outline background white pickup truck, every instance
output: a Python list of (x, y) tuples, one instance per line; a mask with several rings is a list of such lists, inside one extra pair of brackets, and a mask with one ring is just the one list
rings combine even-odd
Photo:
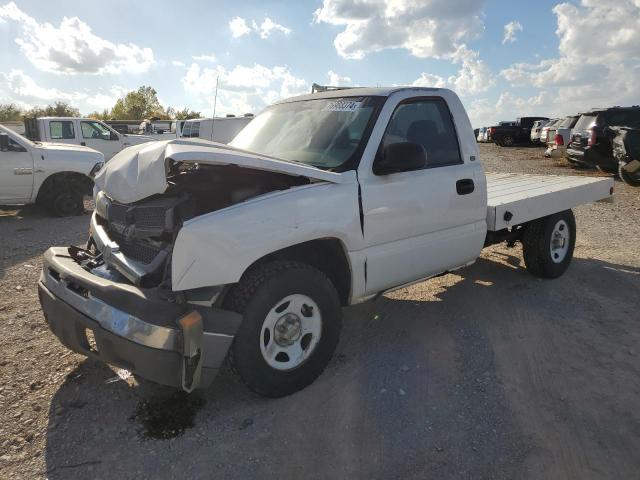
[(243, 380), (255, 391), (268, 396), (287, 395), (308, 385), (324, 370), (337, 344), (341, 326), (341, 307), (361, 302), (396, 288), (474, 263), (484, 246), (499, 242), (522, 243), (526, 268), (537, 277), (554, 278), (562, 275), (571, 262), (577, 229), (571, 208), (581, 203), (610, 198), (614, 191), (612, 179), (484, 174), (471, 124), (458, 97), (450, 90), (423, 88), (374, 88), (325, 92), (284, 100), (264, 110), (228, 146), (185, 139), (133, 147), (114, 157), (96, 177), (97, 194), (87, 250), (57, 247), (47, 250), (39, 290), (43, 309), (53, 332), (71, 349), (133, 371), (148, 379), (187, 390), (209, 384), (227, 353)]
[(25, 136), (33, 141), (42, 141), (87, 146), (103, 153), (106, 162), (116, 154), (127, 147), (157, 140), (152, 137), (140, 135), (132, 135), (120, 133), (101, 121), (87, 118), (63, 117), (42, 117), (40, 118), (25, 118)]
[(37, 203), (47, 208), (56, 215), (63, 216), (81, 213), (84, 209), (83, 196), (91, 193), (94, 175), (104, 164), (103, 154), (88, 147), (40, 142), (32, 142), (4, 126), (0, 126), (0, 205), (20, 205)]

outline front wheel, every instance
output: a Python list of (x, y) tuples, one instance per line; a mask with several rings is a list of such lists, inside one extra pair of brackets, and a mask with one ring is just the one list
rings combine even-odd
[(225, 302), (226, 307), (243, 315), (243, 320), (232, 345), (230, 355), (232, 365), (248, 387), (257, 393), (270, 397), (279, 397), (291, 394), (309, 385), (320, 375), (332, 357), (339, 340), (342, 313), (338, 295), (331, 281), (320, 271), (303, 263), (288, 261), (273, 261), (256, 267), (243, 276), (240, 282), (229, 294)]
[(532, 222), (526, 226), (522, 239), (524, 260), (528, 271), (535, 276), (543, 278), (556, 278), (562, 275), (568, 267), (573, 256), (576, 234), (575, 218), (571, 210), (567, 210), (540, 219)]
[(631, 173), (627, 172), (624, 168), (625, 164), (620, 163), (618, 169), (618, 175), (621, 180), (625, 183), (632, 186), (640, 186), (640, 170), (635, 173)]
[(53, 193), (51, 197), (51, 202), (48, 206), (53, 214), (60, 217), (79, 215), (84, 212), (84, 206), (83, 195), (80, 191), (66, 190), (61, 190)]

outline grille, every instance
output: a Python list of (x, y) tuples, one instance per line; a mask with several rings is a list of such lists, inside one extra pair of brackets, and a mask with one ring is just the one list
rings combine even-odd
[(160, 250), (150, 246), (134, 241), (127, 241), (124, 236), (113, 231), (112, 230), (109, 234), (112, 240), (116, 242), (119, 246), (121, 251), (125, 256), (145, 264), (148, 264), (152, 262), (158, 254)]
[(134, 219), (134, 223), (139, 226), (146, 227), (164, 228), (167, 209), (166, 208), (150, 207), (138, 207), (133, 210)]

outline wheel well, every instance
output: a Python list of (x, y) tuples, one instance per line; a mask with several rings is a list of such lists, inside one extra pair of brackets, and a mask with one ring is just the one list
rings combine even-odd
[(87, 176), (83, 174), (75, 172), (60, 172), (49, 176), (45, 179), (40, 188), (36, 199), (36, 203), (46, 203), (50, 201), (54, 193), (61, 190), (67, 190), (78, 191), (84, 194), (90, 195), (93, 187), (93, 181)]
[(267, 255), (252, 264), (247, 271), (259, 264), (273, 260), (292, 260), (308, 264), (321, 271), (331, 280), (337, 291), (342, 305), (348, 305), (351, 291), (351, 269), (342, 242), (334, 237), (314, 240), (291, 246)]

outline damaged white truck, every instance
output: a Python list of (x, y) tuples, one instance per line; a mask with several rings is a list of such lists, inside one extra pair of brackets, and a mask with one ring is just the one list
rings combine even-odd
[(199, 140), (175, 140), (131, 147), (115, 156), (96, 177), (96, 204), (86, 248), (56, 247), (47, 250), (38, 292), (50, 328), (69, 349), (131, 371), (147, 379), (189, 391), (210, 384), (226, 356), (249, 388), (266, 396), (284, 396), (305, 387), (320, 375), (337, 347), (341, 326), (341, 307), (362, 302), (399, 287), (474, 263), (484, 246), (500, 242), (521, 242), (527, 270), (538, 277), (553, 278), (563, 275), (572, 258), (577, 229), (571, 207), (613, 197), (612, 179), (501, 174), (485, 175), (470, 122), (460, 100), (451, 90), (424, 88), (375, 88), (331, 91), (283, 100), (258, 115), (228, 146)]

